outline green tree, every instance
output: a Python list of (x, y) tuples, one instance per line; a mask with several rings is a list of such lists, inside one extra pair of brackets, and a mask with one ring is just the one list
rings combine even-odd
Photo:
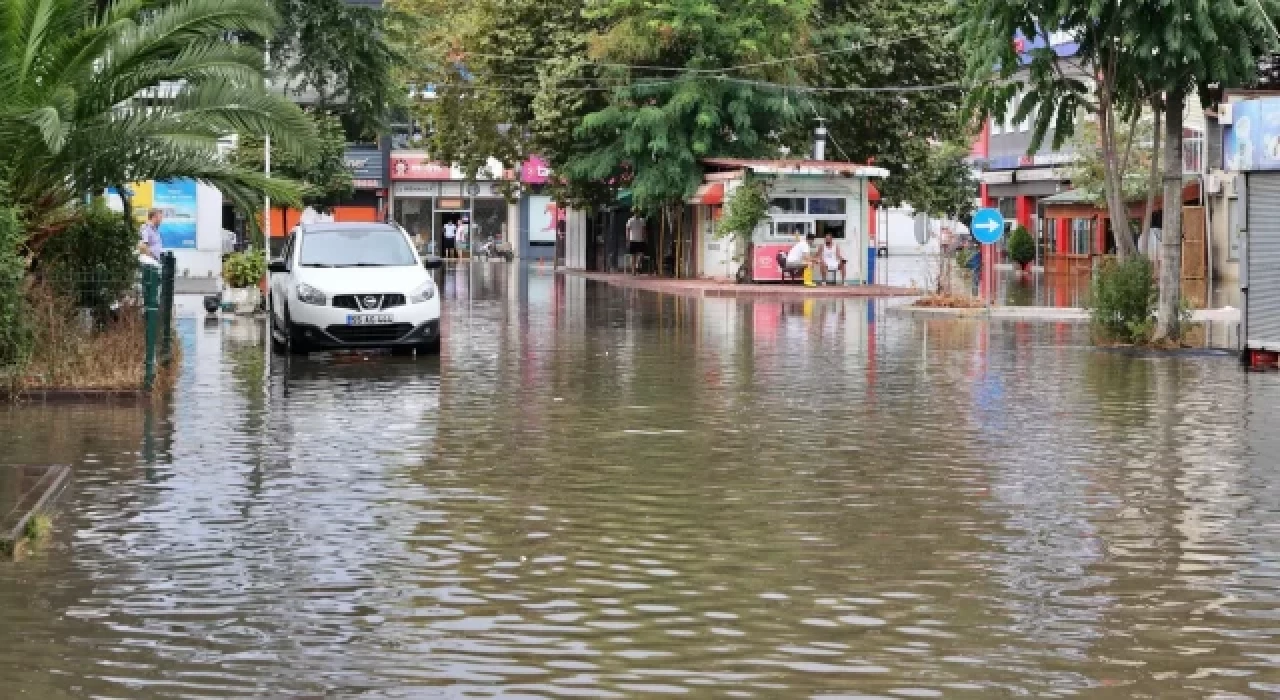
[[(711, 156), (767, 156), (779, 153), (781, 134), (798, 122), (802, 102), (770, 86), (759, 85), (756, 81), (800, 80), (793, 63), (778, 60), (807, 45), (808, 19), (813, 7), (809, 0), (745, 0), (734, 3), (695, 1), (606, 0), (588, 13), (609, 27), (593, 41), (593, 56), (602, 63), (602, 74), (624, 85), (613, 91), (607, 106), (586, 116), (576, 134), (593, 141), (592, 148), (568, 164), (567, 176), (585, 181), (626, 182), (631, 189), (634, 203), (641, 209), (671, 211), (698, 187), (702, 174), (700, 159)], [(721, 72), (725, 67), (756, 63), (756, 68), (735, 70), (730, 78)]]
[(1160, 290), (1155, 338), (1160, 342), (1180, 339), (1182, 246), (1183, 134), (1185, 108), (1188, 96), (1197, 90), (1207, 95), (1209, 86), (1236, 87), (1250, 83), (1256, 76), (1258, 58), (1276, 48), (1276, 31), (1271, 19), (1280, 15), (1280, 3), (1275, 0), (1215, 0), (1211, 3), (1192, 0), (1143, 0), (1144, 24), (1129, 29), (1135, 55), (1143, 57), (1140, 66), (1153, 90), (1163, 91), (1165, 104), (1165, 134), (1162, 261), (1160, 271)]
[[(817, 112), (827, 119), (835, 155), (856, 162), (869, 162), (888, 169), (892, 175), (878, 185), (884, 202), (892, 207), (907, 201), (919, 209), (936, 195), (935, 183), (912, 174), (936, 171), (938, 155), (934, 143), (972, 142), (961, 113), (962, 94), (956, 87), (905, 92), (874, 90), (904, 86), (957, 86), (963, 76), (963, 62), (956, 59), (962, 50), (952, 35), (956, 12), (947, 0), (828, 0), (819, 4), (811, 40), (811, 50), (821, 54), (815, 60), (798, 62), (804, 79), (811, 85), (838, 88), (813, 94)], [(804, 124), (794, 140), (804, 144), (810, 131)]]
[[(898, 193), (909, 193), (909, 201), (915, 210), (937, 217), (943, 217), (955, 220), (968, 220), (975, 209), (975, 200), (978, 194), (978, 185), (968, 161), (969, 147), (963, 144), (952, 142), (928, 146), (924, 159), (918, 164), (908, 164), (896, 179), (900, 181)], [(892, 200), (885, 203), (892, 205)]]
[(396, 69), (404, 57), (394, 48), (386, 10), (339, 0), (270, 0), (282, 21), (270, 42), (272, 67), (282, 75), (295, 96), (314, 91), (318, 108), (341, 116), (352, 140), (372, 140), (387, 126), (388, 109), (400, 103), (402, 92), (397, 88)]
[[(272, 170), (274, 174), (300, 182), (304, 187), (301, 199), (303, 204), (325, 212), (351, 197), (354, 192), (352, 172), (346, 167), (345, 156), (346, 140), (343, 127), (338, 117), (323, 112), (312, 114), (318, 139), (314, 149), (298, 154), (272, 145)], [(263, 138), (252, 134), (242, 136), (230, 159), (233, 164), (246, 170), (261, 172), (265, 169), (265, 144)], [(260, 206), (253, 210), (260, 211)]]
[(265, 192), (282, 201), (297, 201), (298, 190), (292, 183), (235, 167), (218, 157), (217, 140), (231, 133), (269, 133), (287, 152), (302, 153), (313, 144), (312, 127), (298, 107), (264, 91), (262, 51), (233, 38), (269, 37), (274, 31), (275, 13), (256, 0), (116, 1), (100, 11), (92, 0), (10, 0), (0, 5), (0, 132), (0, 169), (9, 173), (14, 204), (24, 213), (28, 234), (25, 246), (34, 251), (77, 215), (66, 205), (90, 193), (140, 180), (190, 177), (218, 187), (230, 201), (247, 206)]

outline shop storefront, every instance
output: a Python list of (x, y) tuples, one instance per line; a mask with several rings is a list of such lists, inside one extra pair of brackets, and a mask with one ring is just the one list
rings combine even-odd
[(335, 221), (346, 222), (375, 222), (384, 221), (386, 217), (386, 162), (382, 150), (375, 144), (348, 145), (344, 154), (344, 160), (347, 167), (352, 173), (352, 181), (354, 193), (350, 200), (334, 207), (332, 214)]
[(497, 178), (475, 181), (466, 180), (461, 169), (429, 161), (424, 154), (393, 152), (391, 168), (393, 218), (415, 238), (423, 249), (433, 254), (443, 254), (446, 227), (454, 233), (457, 251), (461, 257), (469, 257), (472, 250), (492, 239), (497, 243), (511, 242), (511, 208), (504, 196), (506, 172), (494, 162), (487, 169), (491, 178), (495, 171)]

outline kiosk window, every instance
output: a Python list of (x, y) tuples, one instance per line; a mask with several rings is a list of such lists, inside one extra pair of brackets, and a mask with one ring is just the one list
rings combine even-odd
[(846, 212), (846, 200), (843, 198), (810, 198), (808, 201), (808, 213), (812, 215), (844, 215)]

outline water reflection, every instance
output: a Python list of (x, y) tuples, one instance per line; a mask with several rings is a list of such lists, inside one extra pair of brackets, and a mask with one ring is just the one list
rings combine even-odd
[(500, 263), (457, 267), (445, 273), (445, 344), (440, 358), (269, 358), (260, 326), (244, 322), (183, 325), (185, 364), (181, 392), (168, 407), (11, 408), (0, 414), (0, 431), (13, 436), (0, 464), (71, 463), (76, 473), (53, 546), (21, 567), (0, 567), (0, 682), (35, 697), (562, 695), (970, 696), (1102, 694), (1154, 697), (1260, 695), (1276, 690), (1279, 543), (1271, 526), (1280, 510), (1273, 463), (1280, 450), (1267, 419), (1280, 403), (1280, 380), (1241, 373), (1230, 358), (1144, 358), (1089, 350), (1080, 326), (911, 320), (862, 301), (762, 302), (664, 297)]

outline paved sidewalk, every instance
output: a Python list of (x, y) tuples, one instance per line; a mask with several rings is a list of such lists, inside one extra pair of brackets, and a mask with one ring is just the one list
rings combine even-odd
[(557, 273), (585, 278), (619, 287), (637, 289), (675, 295), (697, 297), (733, 298), (792, 299), (836, 298), (864, 298), (917, 296), (920, 292), (911, 288), (880, 285), (831, 285), (807, 287), (797, 284), (767, 283), (761, 284), (737, 284), (732, 282), (701, 279), (673, 279), (621, 274), (610, 274), (561, 269)]

